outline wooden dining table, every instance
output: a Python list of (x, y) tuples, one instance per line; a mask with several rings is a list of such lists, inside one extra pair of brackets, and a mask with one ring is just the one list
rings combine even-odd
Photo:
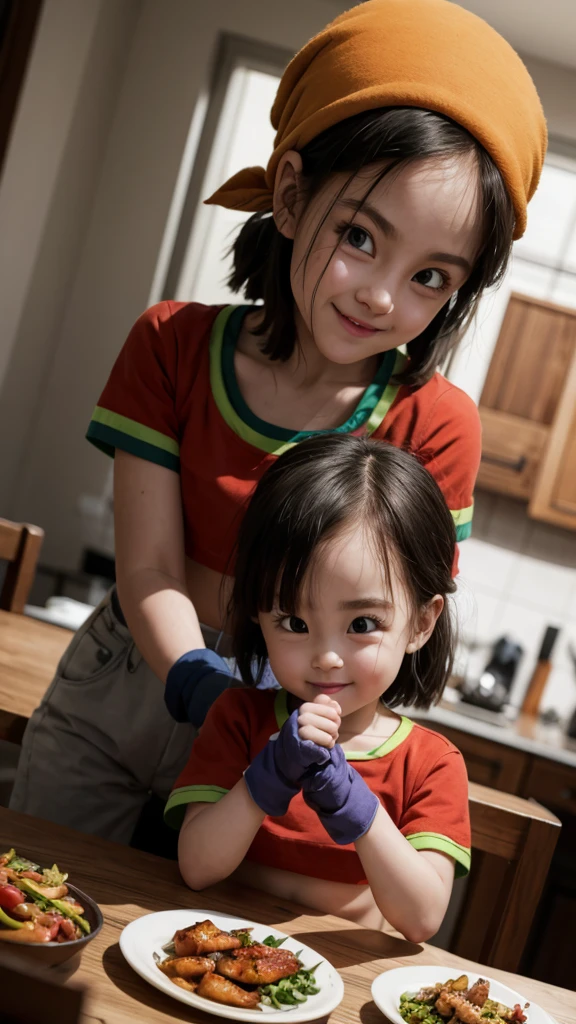
[(72, 882), (98, 902), (105, 920), (101, 932), (87, 945), (79, 962), (70, 962), (50, 971), (60, 973), (64, 984), (79, 984), (86, 987), (82, 1024), (165, 1024), (176, 1021), (214, 1024), (215, 1018), (175, 1000), (147, 983), (131, 969), (120, 952), (119, 939), (124, 926), (149, 912), (187, 907), (209, 917), (210, 912), (225, 913), (274, 927), (297, 937), (333, 964), (344, 980), (344, 1000), (326, 1019), (332, 1024), (382, 1024), (385, 1020), (371, 998), (371, 983), (378, 975), (393, 968), (423, 964), (453, 969), (455, 974), (467, 973), (473, 977), (490, 975), (540, 1005), (560, 1024), (576, 1024), (576, 994), (535, 980), (475, 964), (430, 945), (411, 943), (397, 936), (361, 927), (344, 919), (310, 910), (261, 892), (225, 882), (196, 893), (184, 886), (174, 862), (0, 808), (0, 851), (14, 846), (21, 854), (47, 866), (56, 861), (61, 869), (68, 871)]
[(27, 616), (0, 610), (0, 714), (29, 719), (33, 711), (40, 703), (53, 677), (57, 664), (74, 635), (72, 631)]

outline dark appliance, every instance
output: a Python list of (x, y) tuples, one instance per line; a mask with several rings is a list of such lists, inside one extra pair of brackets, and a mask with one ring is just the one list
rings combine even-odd
[(461, 701), (483, 708), (494, 711), (500, 711), (508, 703), (510, 691), (520, 661), (524, 653), (522, 646), (506, 637), (501, 637), (494, 645), (491, 656), (479, 679), (464, 686)]

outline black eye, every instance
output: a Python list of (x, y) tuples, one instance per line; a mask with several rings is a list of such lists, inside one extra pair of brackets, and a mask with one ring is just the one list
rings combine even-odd
[(307, 628), (306, 623), (301, 619), (295, 616), (290, 616), (290, 627), (293, 632), (298, 633), (307, 633)]
[(365, 616), (354, 618), (349, 628), (349, 632), (359, 634), (364, 634), (373, 632), (379, 628), (379, 624), (372, 618)]
[(348, 230), (346, 236), (346, 240), (352, 247), (365, 252), (372, 253), (373, 249), (372, 241), (367, 231), (360, 227), (353, 224)]
[(427, 287), (431, 290), (438, 291), (444, 290), (447, 286), (447, 278), (437, 269), (430, 268), (425, 270), (421, 271), (414, 275), (414, 279), (418, 281), (418, 283)]
[(296, 616), (286, 616), (280, 620), (280, 624), (283, 629), (287, 631), (300, 634), (304, 634), (308, 632), (307, 626), (304, 620)]

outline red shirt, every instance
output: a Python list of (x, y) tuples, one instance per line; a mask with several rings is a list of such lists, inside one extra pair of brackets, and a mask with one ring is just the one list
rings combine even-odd
[[(379, 747), (368, 753), (346, 752), (346, 756), (380, 800), (395, 824), (414, 848), (438, 850), (451, 856), (456, 862), (456, 875), (466, 874), (470, 864), (470, 833), (467, 775), (462, 755), (445, 737), (403, 717), (395, 733)], [(187, 804), (194, 802), (217, 802), (238, 782), (255, 756), (288, 718), (286, 690), (274, 692), (235, 687), (222, 694), (212, 706), (195, 742), (187, 765), (176, 782), (165, 809), (165, 818), (172, 827), (180, 827)], [(291, 801), (287, 814), (279, 818), (266, 817), (247, 854), (249, 861), (335, 882), (367, 884), (362, 865), (353, 845), (339, 846), (329, 836), (299, 792)]]
[[(245, 404), (234, 374), (234, 348), (244, 315), (250, 307), (210, 307), (192, 303), (162, 302), (146, 311), (135, 324), (115, 364), (89, 426), (87, 438), (110, 456), (118, 448), (180, 473), (187, 556), (210, 569), (233, 574), (230, 561), (242, 512), (265, 469), (287, 448), (316, 432), (297, 433), (260, 421)], [(395, 350), (384, 354), (378, 373), (348, 420), (334, 431), (376, 437), (413, 452), (434, 476), (454, 517), (459, 541), (470, 534), (473, 505), (473, 489), (481, 453), (480, 421), (476, 407), (468, 396), (437, 373), (419, 389), (391, 384), (389, 379), (405, 365), (405, 357)]]

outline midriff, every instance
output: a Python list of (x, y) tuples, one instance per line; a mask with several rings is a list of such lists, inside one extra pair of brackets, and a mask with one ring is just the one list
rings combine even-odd
[[(219, 573), (200, 564), (186, 557), (186, 582), (191, 601), (201, 622), (215, 629), (224, 629), (226, 605), (229, 597), (232, 581), (230, 577), (224, 577)], [(227, 582), (223, 588), (222, 584), (223, 578)]]
[(295, 873), (245, 860), (237, 868), (232, 877), (242, 883), (269, 893), (280, 899), (296, 902), (327, 914), (332, 914), (352, 921), (360, 925), (377, 930), (384, 930), (385, 921), (374, 900), (370, 887), (366, 885), (356, 885), (334, 882)]

